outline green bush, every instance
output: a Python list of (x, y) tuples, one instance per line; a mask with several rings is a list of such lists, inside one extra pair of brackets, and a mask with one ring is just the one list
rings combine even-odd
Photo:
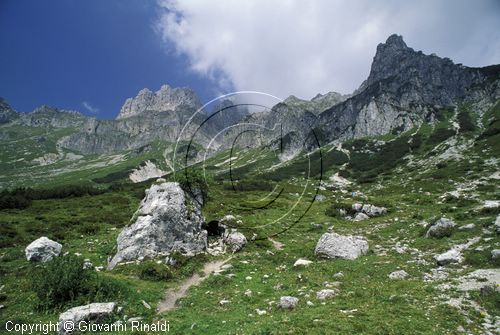
[(92, 278), (92, 272), (83, 268), (83, 260), (73, 255), (69, 255), (64, 257), (57, 257), (49, 262), (44, 266), (40, 268), (35, 268), (30, 276), (30, 286), (38, 299), (37, 308), (41, 310), (48, 310), (61, 307), (67, 303), (76, 300), (89, 294)]
[(455, 135), (455, 131), (451, 129), (443, 128), (437, 128), (429, 137), (426, 142), (429, 145), (434, 145), (443, 142), (454, 135)]
[(460, 127), (459, 132), (463, 133), (467, 132), (471, 132), (475, 130), (476, 126), (470, 114), (467, 110), (462, 110), (458, 113), (457, 118), (457, 120), (459, 124)]
[(175, 179), (186, 192), (193, 193), (200, 191), (203, 196), (203, 199), (207, 200), (209, 197), (209, 188), (208, 183), (203, 173), (199, 170), (192, 168), (187, 168), (180, 171), (175, 174)]
[(273, 190), (273, 185), (269, 181), (263, 180), (255, 180), (257, 179), (250, 180), (246, 179), (246, 180), (235, 181), (234, 183), (224, 183), (224, 189), (229, 190), (233, 190), (233, 186), (236, 191), (269, 191), (269, 192)]
[(152, 281), (165, 281), (173, 278), (172, 272), (168, 266), (164, 264), (158, 264), (153, 261), (147, 261), (140, 264), (138, 271), (138, 275), (140, 279)]
[(92, 270), (83, 268), (84, 263), (82, 258), (72, 255), (57, 257), (40, 267), (34, 267), (30, 270), (29, 281), (29, 286), (37, 298), (35, 306), (38, 310), (47, 311), (55, 309), (59, 309), (71, 303), (73, 305), (86, 303), (90, 301), (104, 300), (118, 297), (126, 294), (126, 287), (119, 282), (110, 278), (102, 277)]
[(348, 203), (338, 202), (332, 205), (325, 210), (325, 215), (332, 217), (336, 217), (340, 218), (344, 216), (342, 215), (341, 215), (340, 211), (343, 210), (346, 212), (346, 215), (353, 215), (357, 212), (356, 211), (352, 209), (352, 205)]

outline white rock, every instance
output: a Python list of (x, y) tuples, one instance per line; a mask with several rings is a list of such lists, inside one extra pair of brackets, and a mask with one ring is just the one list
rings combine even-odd
[(117, 263), (167, 255), (175, 250), (194, 255), (207, 249), (207, 231), (202, 229), (203, 218), (201, 214), (201, 204), (203, 200), (200, 193), (194, 197), (184, 192), (178, 183), (164, 182), (159, 180), (146, 191), (146, 195), (135, 214), (136, 219), (134, 223), (124, 228), (117, 238), (117, 252), (108, 265), (108, 269), (112, 269)]
[(245, 296), (250, 297), (252, 296), (252, 291), (249, 289), (247, 289), (244, 293)]
[(60, 314), (58, 323), (59, 325), (59, 334), (67, 334), (71, 333), (73, 329), (66, 329), (64, 325), (69, 325), (71, 324), (76, 326), (82, 321), (97, 321), (102, 320), (111, 316), (115, 311), (116, 307), (116, 303), (112, 302), (108, 303), (92, 303), (88, 305), (80, 306), (72, 308)]
[(28, 245), (25, 249), (25, 254), (28, 261), (39, 262), (46, 262), (59, 255), (62, 249), (62, 245), (45, 237), (41, 237)]
[(284, 296), (280, 298), (280, 301), (278, 306), (283, 309), (291, 309), (295, 308), (299, 301), (299, 299), (295, 297), (289, 296)]
[(166, 171), (163, 171), (152, 162), (148, 159), (144, 164), (135, 169), (129, 174), (129, 178), (132, 182), (136, 183), (148, 180), (149, 179), (161, 177), (162, 175), (166, 174)]
[(363, 206), (361, 203), (355, 203), (352, 205), (352, 209), (357, 212), (360, 212), (362, 210)]
[(406, 271), (402, 270), (398, 270), (393, 272), (388, 275), (390, 279), (406, 279), (409, 275)]
[(500, 201), (496, 200), (486, 200), (483, 205), (483, 208), (486, 208), (491, 209), (500, 207)]
[(337, 291), (332, 289), (323, 289), (325, 290), (318, 291), (317, 294), (317, 299), (323, 300), (329, 298), (334, 297), (337, 293)]
[(499, 214), (496, 219), (494, 225), (495, 231), (498, 233), (500, 233), (500, 214)]
[(230, 301), (228, 300), (223, 300), (225, 299), (219, 301), (219, 305), (223, 306), (224, 305), (230, 303)]
[(369, 217), (369, 216), (364, 213), (360, 212), (356, 214), (353, 220), (356, 221), (362, 221), (370, 218)]
[(345, 236), (334, 233), (326, 233), (321, 236), (315, 248), (315, 253), (317, 256), (329, 258), (337, 258), (353, 260), (368, 252), (368, 242), (363, 238), (359, 236), (353, 236), (351, 235)]
[(470, 224), (464, 225), (458, 228), (460, 230), (470, 230), (475, 228), (475, 224), (471, 223)]
[(261, 316), (267, 314), (266, 310), (264, 310), (256, 309), (255, 312), (256, 310), (257, 315)]
[(441, 218), (433, 224), (428, 230), (426, 234), (426, 237), (442, 238), (442, 237), (451, 236), (452, 233), (455, 226), (455, 224), (452, 220), (445, 218)]
[(299, 258), (294, 264), (294, 267), (302, 266), (306, 267), (311, 264), (313, 263), (313, 262), (306, 259)]
[(452, 249), (435, 257), (438, 265), (446, 265), (452, 263), (458, 263), (462, 261), (462, 257), (460, 252), (456, 249)]
[(233, 232), (226, 232), (224, 235), (224, 240), (223, 238), (224, 243), (230, 247), (232, 251), (232, 252), (236, 252), (240, 250), (247, 244), (247, 240), (245, 236), (241, 233), (236, 231), (231, 231)]

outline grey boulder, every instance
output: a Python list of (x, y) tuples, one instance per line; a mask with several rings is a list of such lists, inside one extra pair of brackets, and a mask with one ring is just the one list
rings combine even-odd
[(37, 262), (46, 262), (59, 255), (62, 249), (62, 245), (46, 237), (41, 237), (28, 245), (25, 249), (25, 254), (28, 261)]
[(393, 272), (388, 275), (389, 278), (395, 280), (406, 279), (409, 275), (406, 271), (402, 270), (398, 270)]
[(68, 310), (61, 314), (60, 314), (58, 322), (59, 326), (59, 334), (70, 334), (78, 328), (78, 323), (84, 321), (91, 322), (101, 321), (113, 315), (116, 309), (116, 303), (111, 302), (109, 303), (92, 303), (87, 305), (75, 307)]
[(437, 264), (441, 266), (446, 265), (452, 263), (460, 263), (462, 260), (461, 252), (455, 249), (452, 249), (435, 257)]
[(351, 235), (345, 236), (334, 233), (326, 233), (321, 236), (315, 248), (315, 254), (320, 257), (331, 258), (336, 258), (352, 260), (358, 258), (358, 257), (367, 253), (369, 248), (368, 242), (363, 238), (359, 236), (353, 236)]
[(241, 233), (236, 231), (237, 230), (232, 230), (231, 232), (227, 232), (224, 234), (223, 241), (225, 245), (229, 246), (229, 248), (233, 251), (231, 252), (236, 252), (240, 250), (247, 244), (247, 240), (245, 236)]
[(452, 235), (455, 224), (452, 220), (444, 218), (441, 218), (434, 224), (429, 228), (426, 234), (426, 237), (432, 237), (437, 238), (448, 237)]
[(206, 251), (207, 243), (207, 232), (201, 228), (204, 220), (201, 214), (200, 203), (192, 196), (184, 192), (178, 183), (161, 180), (146, 190), (146, 196), (142, 201), (139, 208), (134, 215), (135, 223), (128, 226), (120, 233), (117, 239), (117, 252), (108, 265), (108, 269), (112, 269), (121, 262), (168, 255), (171, 251), (179, 251), (190, 255)]
[(295, 297), (289, 296), (284, 296), (280, 298), (279, 307), (282, 309), (291, 309), (295, 308), (299, 301), (299, 299)]

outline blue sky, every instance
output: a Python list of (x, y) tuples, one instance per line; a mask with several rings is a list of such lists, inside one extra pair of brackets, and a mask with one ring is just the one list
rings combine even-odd
[(187, 58), (167, 49), (168, 45), (164, 43), (154, 29), (154, 21), (158, 14), (155, 3), (146, 1), (101, 1), (97, 0), (69, 1), (51, 0), (47, 1), (1, 0), (0, 5), (0, 41), (2, 48), (0, 55), (0, 97), (5, 98), (17, 111), (30, 111), (43, 104), (80, 111), (89, 115), (93, 115), (85, 106), (98, 109), (96, 116), (100, 118), (114, 118), (127, 97), (135, 96), (140, 89), (146, 87), (156, 90), (165, 83), (175, 86), (190, 86), (204, 101), (213, 96), (214, 92), (208, 79), (187, 70)]
[(28, 112), (43, 104), (80, 111), (101, 118), (114, 118), (126, 98), (134, 96), (144, 87), (157, 91), (163, 83), (175, 87), (191, 86), (203, 103), (232, 90), (248, 90), (264, 92), (283, 99), (292, 94), (305, 99), (332, 91), (351, 94), (368, 75), (376, 47), (393, 33), (402, 34), (408, 46), (428, 54), (433, 53), (468, 66), (482, 66), (500, 63), (500, 0), (421, 0), (417, 1), (379, 0), (344, 1), (340, 0), (291, 1), (287, 0), (149, 0), (0, 0), (0, 94), (18, 111)]

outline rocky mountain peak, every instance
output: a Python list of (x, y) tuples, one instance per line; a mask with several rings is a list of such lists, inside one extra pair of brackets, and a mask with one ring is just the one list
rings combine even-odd
[(125, 102), (121, 109), (117, 119), (122, 119), (142, 114), (147, 111), (155, 111), (159, 112), (170, 111), (176, 111), (180, 108), (184, 108), (196, 109), (200, 107), (200, 103), (194, 92), (188, 88), (173, 88), (168, 85), (163, 85), (158, 91), (154, 92), (147, 88), (140, 90), (135, 98), (128, 98)]

